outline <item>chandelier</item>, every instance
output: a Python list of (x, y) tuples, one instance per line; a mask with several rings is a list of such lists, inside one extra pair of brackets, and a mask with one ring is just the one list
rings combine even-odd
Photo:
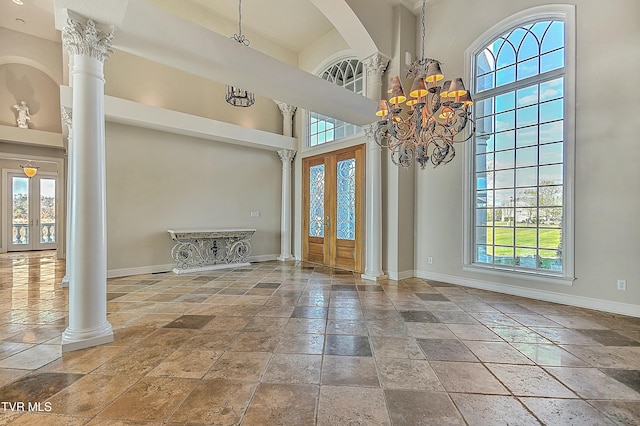
[[(255, 97), (253, 93), (243, 89), (230, 85), (226, 85), (226, 91), (225, 100), (230, 104), (237, 107), (249, 107), (255, 103)], [(242, 0), (239, 0), (239, 19), (238, 24), (239, 30), (238, 34), (234, 34), (231, 38), (245, 46), (249, 46), (250, 42), (242, 33), (242, 13), (241, 4)]]
[[(425, 39), (425, 14), (426, 0), (422, 2), (422, 57), (407, 66), (406, 77), (414, 77), (413, 84), (409, 93), (410, 99), (406, 97), (399, 76), (394, 76), (390, 81), (388, 91), (390, 95), (389, 100), (380, 100), (376, 114), (380, 118), (374, 131), (374, 138), (379, 145), (389, 149), (393, 163), (406, 168), (410, 167), (414, 160), (424, 169), (430, 162), (434, 167), (450, 162), (455, 156), (454, 143), (468, 141), (475, 132), (475, 124), (471, 118), (469, 109), (473, 102), (461, 78), (456, 78), (439, 83), (444, 77), (438, 60), (424, 57)], [(465, 138), (463, 132), (470, 122), (473, 128)], [(405, 115), (401, 115), (403, 108), (404, 103), (409, 109)]]
[(30, 178), (34, 177), (37, 174), (39, 167), (35, 166), (33, 166), (31, 161), (29, 160), (27, 164), (25, 165), (20, 165), (25, 175)]

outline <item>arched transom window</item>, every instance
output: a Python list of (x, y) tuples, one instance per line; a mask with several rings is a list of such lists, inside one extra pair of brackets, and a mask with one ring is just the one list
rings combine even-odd
[[(346, 137), (354, 134), (358, 131), (359, 127), (315, 112), (310, 112), (308, 124), (308, 142), (309, 146), (314, 146)], [(346, 59), (335, 64), (327, 68), (321, 75), (322, 78), (344, 88), (359, 94), (363, 94), (364, 88), (363, 63), (356, 59)]]
[(474, 111), (478, 131), (474, 139), (472, 168), (473, 230), (469, 236), (473, 249), (471, 262), (475, 265), (499, 269), (562, 275), (566, 272), (564, 255), (566, 222), (565, 187), (565, 74), (565, 21), (558, 19), (542, 19), (513, 27), (475, 51), (473, 61)]

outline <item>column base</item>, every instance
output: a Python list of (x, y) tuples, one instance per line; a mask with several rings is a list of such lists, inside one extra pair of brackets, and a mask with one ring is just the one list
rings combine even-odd
[(86, 331), (75, 331), (68, 328), (62, 333), (62, 352), (64, 353), (100, 345), (113, 342), (114, 338), (113, 330), (111, 325), (108, 321), (97, 329)]
[(65, 275), (62, 280), (61, 282), (61, 286), (62, 288), (66, 288), (69, 287), (69, 279), (68, 275)]
[(378, 273), (380, 274), (370, 273), (361, 274), (361, 278), (365, 280), (376, 281), (384, 280), (388, 278), (388, 275), (387, 275), (382, 272)]
[(288, 261), (295, 260), (295, 256), (291, 255), (287, 256), (283, 256), (281, 255), (277, 257), (278, 262), (279, 261)]

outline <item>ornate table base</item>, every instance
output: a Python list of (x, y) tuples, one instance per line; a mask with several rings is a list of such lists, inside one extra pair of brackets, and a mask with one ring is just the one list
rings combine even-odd
[(249, 241), (255, 232), (255, 229), (184, 229), (180, 230), (171, 230), (167, 231), (175, 242), (171, 254), (176, 263), (173, 273), (180, 274), (198, 272), (227, 268), (241, 267), (251, 265), (246, 260), (250, 253), (251, 249)]

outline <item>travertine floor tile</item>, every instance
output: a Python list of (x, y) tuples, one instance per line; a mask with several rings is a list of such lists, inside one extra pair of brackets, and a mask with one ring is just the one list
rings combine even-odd
[(318, 404), (317, 426), (324, 426), (345, 425), (362, 426), (366, 426), (377, 425), (382, 426), (391, 425), (382, 389), (372, 389), (341, 386), (323, 386), (320, 390), (320, 396)]
[(256, 387), (257, 382), (243, 382), (217, 379), (200, 381), (169, 419), (169, 423), (193, 423), (211, 425), (231, 425), (238, 424)]
[(375, 336), (371, 338), (374, 354), (376, 358), (397, 358), (420, 359), (427, 359), (414, 338), (402, 337), (391, 337)]
[(156, 378), (148, 377), (142, 379), (120, 396), (97, 416), (103, 418), (137, 420), (161, 420), (166, 419), (176, 406), (182, 402), (196, 384), (194, 380), (170, 378)]
[(577, 396), (570, 390), (551, 376), (539, 366), (527, 365), (487, 364), (487, 366), (498, 379), (516, 396), (542, 396), (560, 398), (576, 398)]
[(610, 420), (586, 402), (582, 400), (571, 399), (532, 398), (531, 397), (519, 398), (533, 413), (539, 419), (546, 425), (572, 425), (599, 426), (616, 425)]
[(374, 283), (347, 272), (300, 262), (260, 262), (246, 267), (177, 276), (171, 272), (108, 279), (108, 319), (114, 327), (114, 343), (61, 355), (60, 336), (68, 320), (68, 290), (58, 287), (66, 266), (51, 252), (0, 254), (0, 395), (14, 404), (28, 398), (52, 404), (50, 412), (0, 411), (0, 424), (86, 424), (95, 426), (154, 425), (176, 426), (225, 424), (382, 425), (539, 424), (599, 424), (640, 425), (640, 319), (631, 318), (415, 278)]
[(447, 324), (447, 327), (453, 332), (454, 336), (461, 340), (470, 341), (496, 341), (501, 342), (503, 339), (486, 326), (482, 325), (454, 324)]
[(52, 413), (79, 416), (90, 417), (94, 416), (100, 412), (109, 404), (126, 390), (137, 382), (138, 378), (121, 376), (103, 376), (90, 374), (81, 378), (49, 399)]
[(547, 344), (514, 343), (511, 345), (534, 362), (535, 364), (543, 366), (568, 366), (585, 367), (588, 365), (585, 362), (574, 356), (559, 346)]
[(316, 404), (319, 393), (319, 386), (315, 385), (295, 384), (278, 384), (262, 383), (257, 389), (242, 421), (242, 425), (254, 425), (258, 426), (269, 425), (310, 425), (314, 424), (316, 412)]
[(303, 383), (316, 384), (320, 383), (320, 378), (322, 363), (322, 356), (318, 355), (290, 354), (274, 354), (271, 359), (262, 379), (263, 382), (274, 383), (305, 384)]
[(379, 387), (379, 381), (374, 360), (370, 357), (333, 356), (325, 355), (323, 359), (321, 382), (324, 385), (338, 385), (374, 387)]
[(213, 350), (199, 350), (190, 348), (188, 349), (179, 349), (174, 352), (147, 374), (147, 376), (164, 377), (194, 378), (195, 379), (203, 377), (224, 352), (221, 350), (217, 351)]
[(460, 426), (465, 425), (464, 420), (451, 400), (448, 394), (443, 392), (434, 392), (403, 390), (385, 390), (385, 396), (392, 424), (395, 426), (428, 426), (437, 425)]
[(469, 425), (489, 425), (494, 426), (505, 425), (540, 425), (540, 422), (526, 410), (524, 406), (515, 398), (510, 396), (488, 395), (458, 394), (451, 394), (451, 397)]
[(623, 401), (628, 400), (640, 401), (640, 393), (634, 390), (597, 369), (593, 368), (550, 367), (544, 367), (547, 371), (563, 383), (581, 397), (587, 399), (619, 400)]
[(589, 400), (587, 402), (602, 413), (608, 418), (620, 425), (631, 425), (636, 426), (640, 425), (640, 405), (635, 401), (618, 401), (596, 400)]
[(466, 341), (464, 343), (480, 361), (487, 363), (520, 364), (534, 364), (531, 360), (524, 356), (509, 344), (505, 342)]
[(228, 351), (221, 356), (205, 376), (205, 379), (219, 379), (257, 382), (260, 378), (271, 356), (269, 352), (234, 352)]
[(442, 385), (427, 361), (423, 360), (384, 358), (378, 358), (376, 362), (381, 385), (385, 389), (400, 389), (413, 390), (436, 391), (444, 391)]
[(429, 363), (447, 392), (473, 393), (500, 394), (504, 395), (509, 393), (505, 387), (488, 371), (486, 367), (479, 363), (457, 362), (433, 361)]
[(20, 369), (33, 370), (41, 367), (59, 358), (62, 354), (61, 346), (55, 345), (38, 345), (25, 350), (8, 357), (0, 361), (0, 368), (5, 369)]

